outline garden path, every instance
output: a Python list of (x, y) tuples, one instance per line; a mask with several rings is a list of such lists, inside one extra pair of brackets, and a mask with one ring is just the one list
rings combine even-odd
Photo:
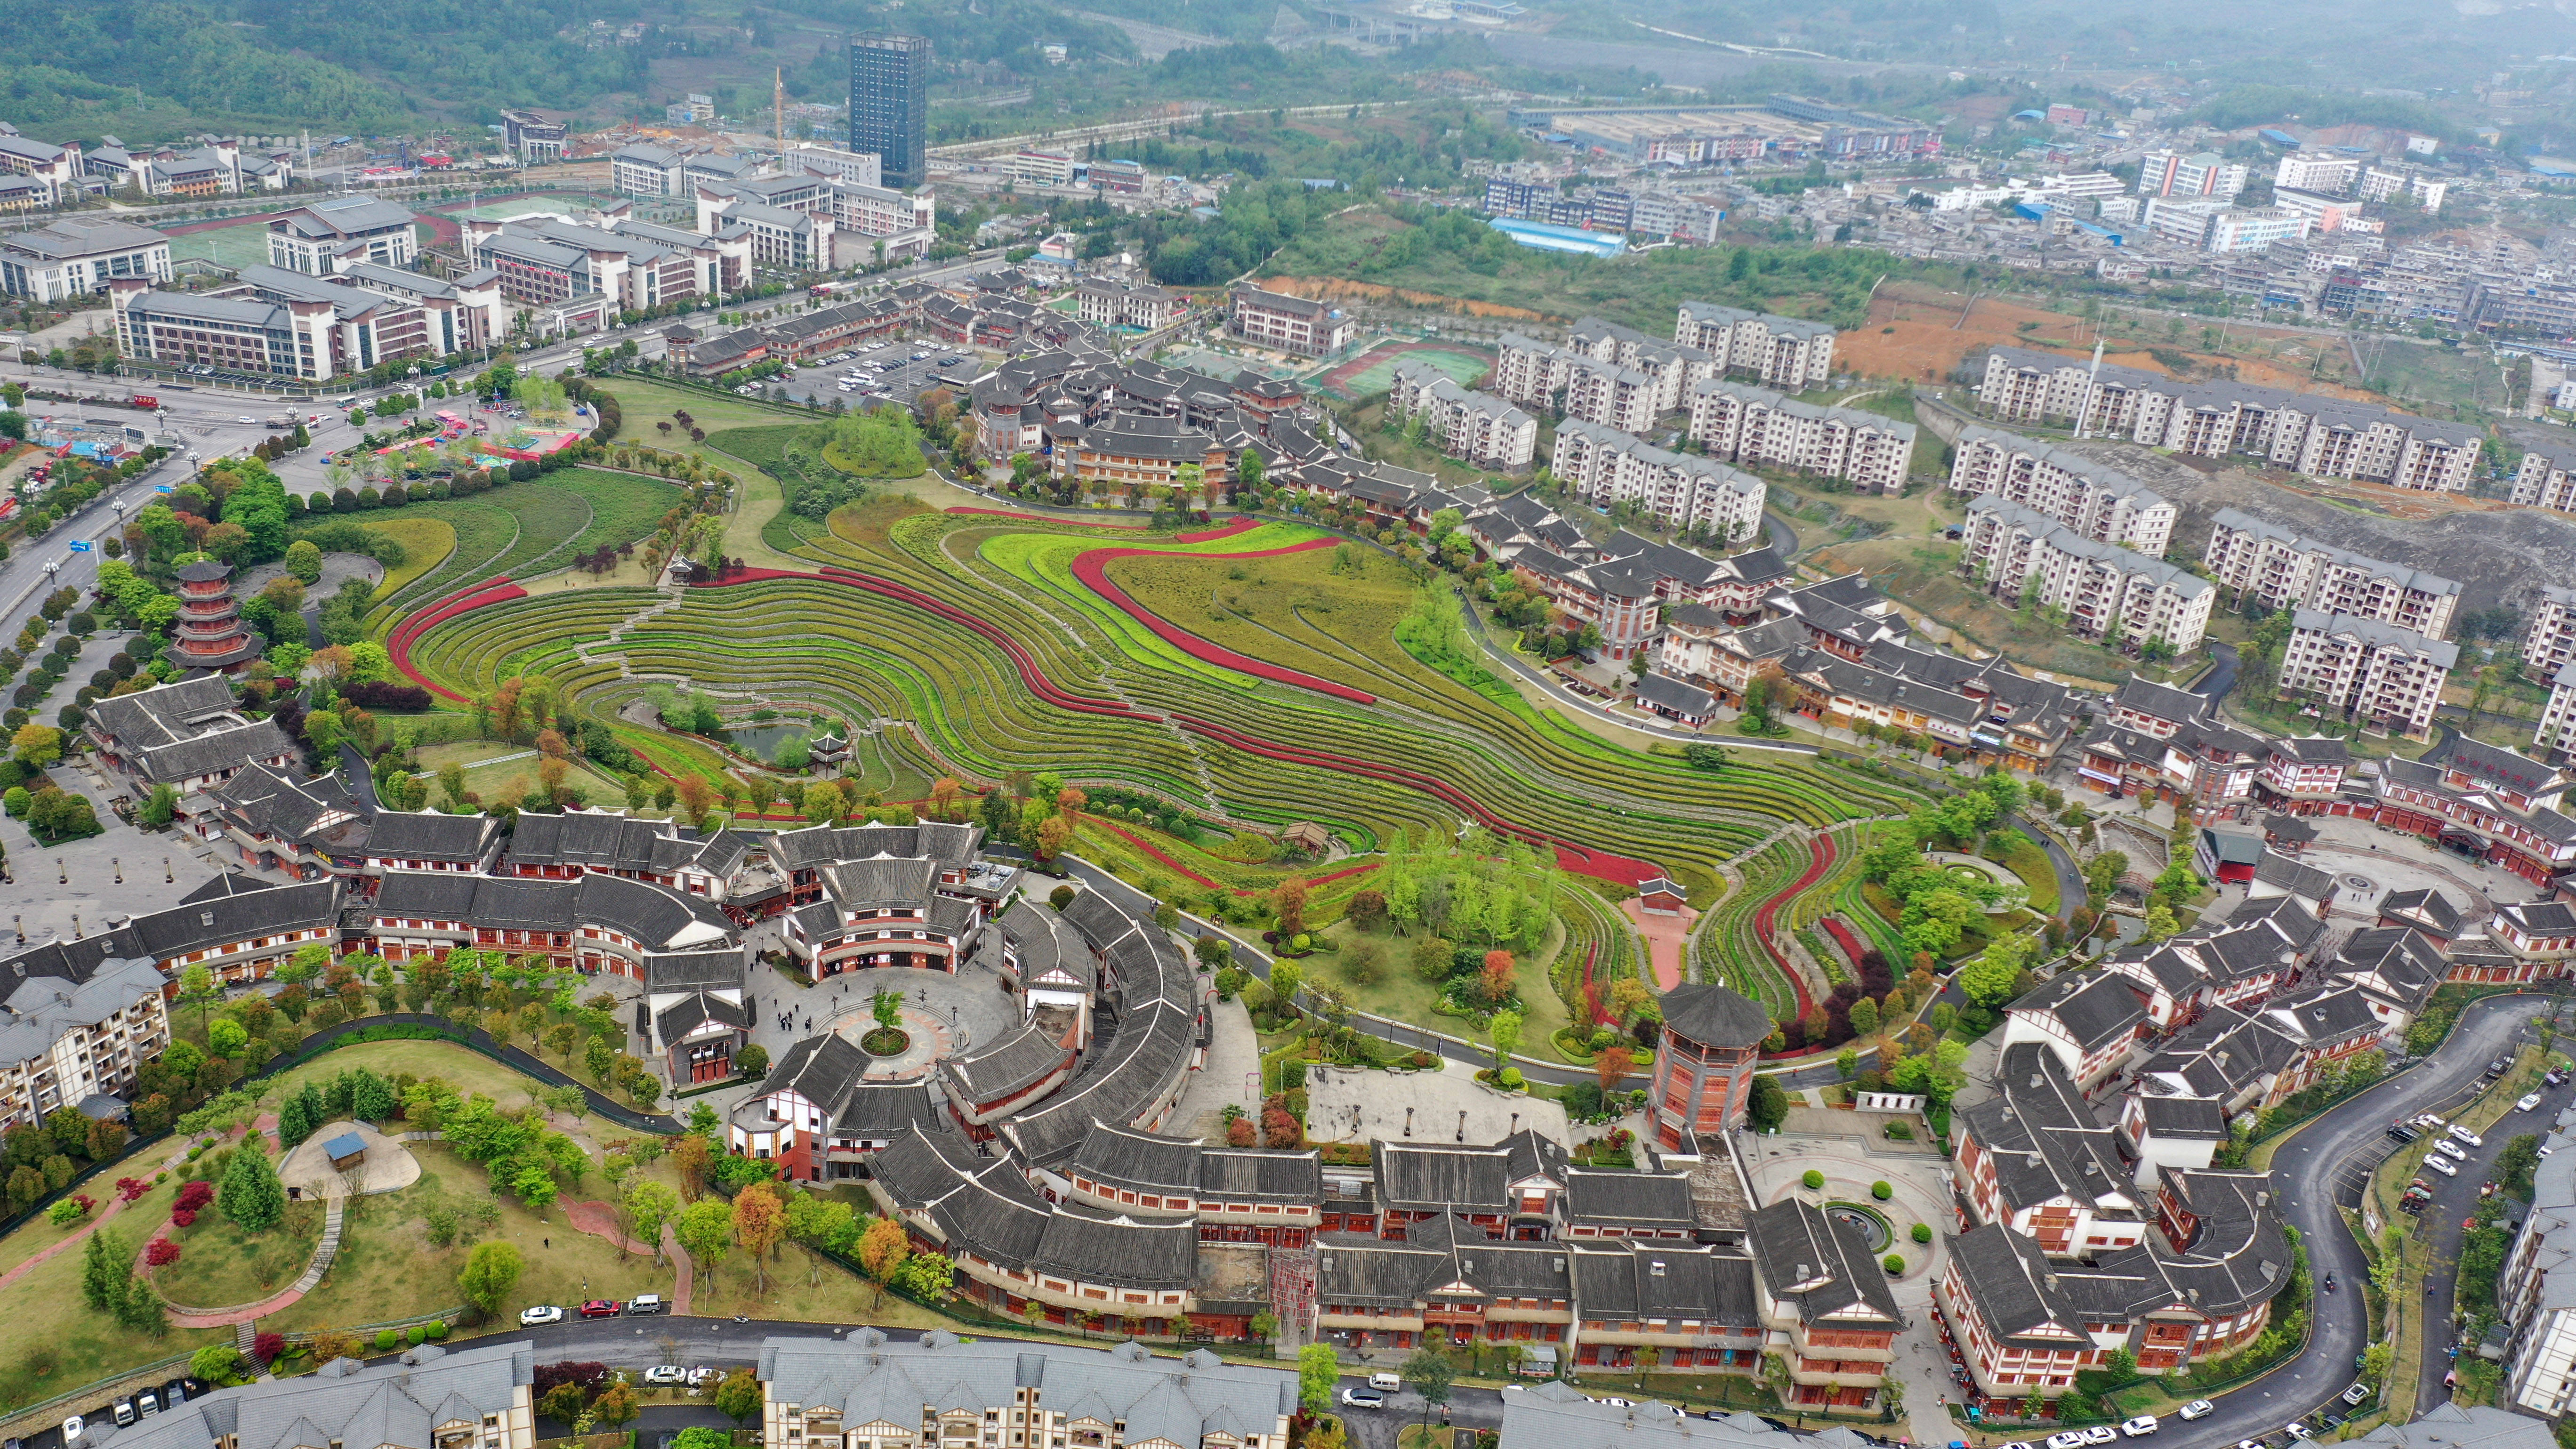
[[(4, 1288), (53, 1257), (77, 1246), (129, 1206), (121, 1197), (111, 1201), (87, 1224), (48, 1247), (30, 1256), (0, 1275), (0, 1288)], [(169, 1170), (186, 1160), (186, 1151), (197, 1140), (192, 1138), (177, 1145), (173, 1153), (153, 1169), (153, 1174)]]
[[(164, 1302), (172, 1326), (185, 1329), (200, 1329), (247, 1324), (296, 1304), (319, 1284), (335, 1256), (344, 1224), (345, 1194), (335, 1186), (327, 1191), (327, 1209), (322, 1235), (311, 1260), (294, 1285), (264, 1300), (218, 1308), (202, 1309)], [(170, 1233), (172, 1225), (165, 1220), (146, 1243), (143, 1252)], [(137, 1255), (137, 1272), (147, 1272), (141, 1253)]]
[[(650, 1246), (626, 1237), (618, 1226), (614, 1209), (606, 1202), (591, 1200), (566, 1200), (563, 1205), (568, 1222), (577, 1230), (601, 1238), (628, 1253), (648, 1254), (654, 1251)], [(679, 1245), (674, 1228), (666, 1222), (661, 1233), (661, 1254), (677, 1266), (675, 1284), (670, 1297), (669, 1313), (685, 1317), (691, 1313), (694, 1274), (692, 1260)]]
[(1676, 914), (1650, 913), (1643, 911), (1640, 897), (1632, 897), (1620, 904), (1619, 910), (1636, 928), (1646, 943), (1659, 991), (1668, 991), (1682, 982), (1689, 939), (1700, 913), (1685, 906)]

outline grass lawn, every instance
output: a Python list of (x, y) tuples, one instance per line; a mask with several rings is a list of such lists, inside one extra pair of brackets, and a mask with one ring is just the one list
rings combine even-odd
[[(466, 788), (487, 802), (515, 801), (539, 786), (538, 768), (542, 759), (533, 755), (519, 759), (468, 767), (465, 773)], [(587, 803), (624, 805), (626, 787), (585, 762), (574, 761), (567, 773), (565, 783), (583, 792)]]
[(432, 774), (449, 763), (470, 766), (505, 755), (525, 753), (527, 747), (504, 741), (479, 740), (420, 746), (417, 751), (419, 771)]
[(374, 598), (380, 602), (445, 563), (455, 552), (459, 541), (455, 527), (447, 520), (425, 516), (411, 517), (399, 512), (393, 516), (376, 519), (365, 525), (402, 543), (407, 557), (400, 567), (389, 569)]
[(285, 1219), (259, 1234), (247, 1232), (216, 1210), (202, 1212), (193, 1228), (175, 1230), (172, 1236), (183, 1252), (180, 1260), (152, 1271), (155, 1284), (170, 1302), (201, 1308), (219, 1308), (258, 1301), (290, 1287), (302, 1273), (320, 1239), (325, 1213), (321, 1202), (291, 1202)]
[[(1328, 927), (1322, 934), (1340, 949), (1333, 953), (1318, 952), (1300, 960), (1309, 980), (1328, 985), (1354, 1008), (1490, 1046), (1490, 1035), (1468, 1019), (1435, 1014), (1438, 991), (1412, 970), (1408, 954), (1412, 939), (1388, 932), (1364, 933), (1345, 919)], [(1518, 1052), (1544, 1060), (1552, 1058), (1545, 1045), (1551, 1035), (1571, 1022), (1565, 1006), (1548, 982), (1547, 969), (1566, 937), (1561, 923), (1551, 927), (1547, 946), (1516, 963), (1516, 981), (1526, 1019)], [(1379, 948), (1379, 963), (1370, 982), (1361, 984), (1352, 971), (1362, 943)]]
[[(119, 1327), (106, 1315), (89, 1311), (81, 1302), (80, 1279), (84, 1248), (65, 1249), (0, 1290), (0, 1321), (43, 1326), (40, 1342), (34, 1335), (13, 1335), (14, 1342), (0, 1350), (0, 1402), (27, 1403), (78, 1387), (125, 1367), (142, 1364), (215, 1341), (230, 1341), (231, 1330), (184, 1332), (173, 1330), (157, 1337)], [(179, 1184), (175, 1177), (130, 1206), (106, 1228), (122, 1254), (135, 1254), (154, 1225), (166, 1219)], [(0, 1240), (0, 1262), (13, 1266), (61, 1239), (64, 1233), (40, 1222)]]
[(330, 1051), (262, 1086), (262, 1103), (271, 1106), (310, 1080), (326, 1084), (341, 1073), (363, 1067), (387, 1078), (403, 1075), (442, 1078), (462, 1092), (490, 1096), (504, 1109), (527, 1105), (540, 1083), (471, 1049), (449, 1042), (426, 1040), (394, 1040), (358, 1044)]
[(2055, 872), (2044, 850), (2033, 842), (2018, 845), (2007, 852), (2002, 864), (2029, 887), (2028, 903), (2032, 910), (2043, 915), (2055, 915), (2060, 900)]

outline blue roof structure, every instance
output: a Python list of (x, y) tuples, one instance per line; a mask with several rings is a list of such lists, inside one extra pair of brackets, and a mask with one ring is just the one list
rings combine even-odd
[(365, 1147), (364, 1140), (357, 1134), (352, 1132), (344, 1134), (325, 1143), (323, 1149), (327, 1157), (334, 1161), (361, 1154)]
[(1618, 233), (1601, 232), (1495, 217), (1487, 224), (1520, 245), (1538, 249), (1607, 258), (1622, 256), (1627, 249), (1626, 237)]
[(2259, 131), (2260, 138), (2275, 144), (2291, 148), (2299, 148), (2302, 143), (2295, 137), (2276, 129), (2265, 128)]

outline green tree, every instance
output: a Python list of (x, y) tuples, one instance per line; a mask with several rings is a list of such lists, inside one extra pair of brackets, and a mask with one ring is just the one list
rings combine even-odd
[(206, 1345), (194, 1351), (189, 1360), (189, 1375), (216, 1385), (235, 1383), (241, 1364), (241, 1351), (232, 1344), (216, 1343)]
[(1524, 1022), (1520, 1012), (1506, 1010), (1495, 1013), (1489, 1024), (1497, 1073), (1507, 1066), (1521, 1039)]
[(758, 1379), (748, 1370), (737, 1370), (720, 1383), (714, 1395), (714, 1405), (717, 1410), (738, 1423), (746, 1423), (761, 1412), (763, 1405), (763, 1389)]
[(625, 1204), (636, 1239), (652, 1245), (656, 1262), (660, 1261), (664, 1225), (672, 1222), (680, 1210), (679, 1196), (673, 1188), (658, 1181), (639, 1179), (627, 1189)]
[(1327, 1414), (1333, 1405), (1341, 1369), (1335, 1351), (1329, 1344), (1310, 1344), (1299, 1349), (1297, 1363), (1300, 1403), (1309, 1413)]
[(1757, 1074), (1753, 1081), (1748, 1108), (1748, 1122), (1758, 1133), (1776, 1130), (1785, 1119), (1789, 1104), (1785, 1091), (1771, 1074)]
[(1401, 1372), (1410, 1387), (1424, 1400), (1423, 1424), (1427, 1430), (1433, 1410), (1448, 1403), (1456, 1374), (1455, 1367), (1446, 1353), (1428, 1345), (1418, 1349), (1405, 1360)]
[(286, 1197), (272, 1164), (255, 1137), (234, 1150), (219, 1188), (217, 1205), (228, 1219), (247, 1232), (261, 1232), (275, 1225), (283, 1215)]
[(712, 1285), (715, 1272), (733, 1246), (732, 1214), (729, 1205), (719, 1199), (709, 1198), (690, 1205), (679, 1213), (674, 1227), (680, 1246), (689, 1253)]
[(517, 1246), (505, 1240), (494, 1240), (476, 1244), (458, 1275), (458, 1287), (470, 1302), (487, 1317), (498, 1312), (518, 1282), (524, 1270), (524, 1260)]

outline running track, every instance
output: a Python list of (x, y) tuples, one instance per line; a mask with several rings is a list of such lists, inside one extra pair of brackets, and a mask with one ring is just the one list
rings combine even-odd
[[(731, 587), (774, 579), (796, 579), (851, 587), (891, 599), (983, 637), (1010, 659), (1024, 686), (1045, 703), (1072, 713), (1100, 715), (1174, 727), (1260, 757), (1379, 781), (1426, 794), (1495, 832), (1552, 849), (1562, 869), (1629, 886), (1663, 874), (1656, 864), (1613, 852), (1594, 850), (1504, 818), (1445, 780), (1401, 767), (1261, 738), (1224, 724), (1183, 714), (1146, 711), (1124, 701), (1075, 694), (1048, 678), (1023, 646), (995, 624), (904, 584), (832, 565), (815, 572), (747, 568), (701, 588)], [(523, 589), (499, 578), (457, 590), (395, 630), (388, 640), (389, 655), (407, 679), (461, 704), (466, 698), (424, 677), (408, 657), (412, 644), (431, 627), (471, 610), (524, 596)]]

